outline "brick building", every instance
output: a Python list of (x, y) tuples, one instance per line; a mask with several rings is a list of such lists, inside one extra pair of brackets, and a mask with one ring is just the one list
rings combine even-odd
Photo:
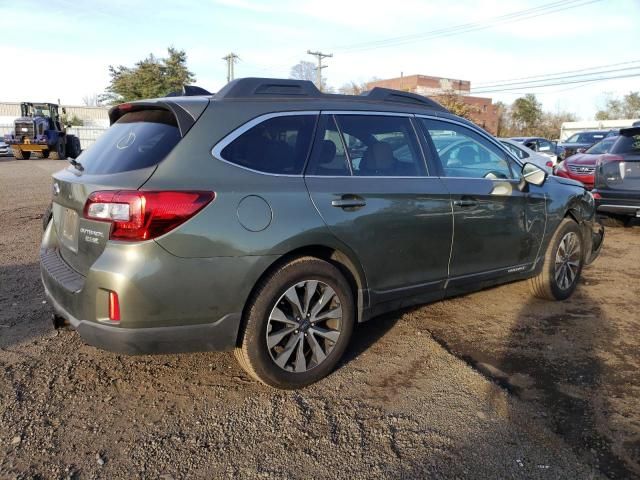
[(375, 81), (367, 83), (367, 88), (380, 87), (388, 88), (411, 92), (430, 97), (437, 101), (440, 95), (454, 93), (458, 95), (463, 102), (471, 107), (472, 111), (470, 115), (472, 121), (485, 129), (493, 135), (497, 134), (498, 122), (498, 114), (496, 106), (492, 104), (492, 98), (470, 96), (471, 82), (466, 80), (452, 79), (422, 75), (412, 75)]

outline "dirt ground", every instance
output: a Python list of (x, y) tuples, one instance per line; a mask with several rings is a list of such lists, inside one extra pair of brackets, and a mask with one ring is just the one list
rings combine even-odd
[(312, 387), (296, 392), (279, 392), (251, 382), (228, 353), (126, 357), (85, 346), (73, 331), (54, 331), (50, 323), (51, 307), (44, 302), (37, 260), (42, 214), (50, 196), (50, 174), (65, 165), (61, 162), (0, 160), (0, 479), (9, 478), (453, 478), (628, 478), (640, 476), (640, 402), (639, 361), (640, 315), (634, 301), (640, 293), (640, 228), (608, 230), (604, 254), (585, 274), (576, 296), (564, 303), (550, 303), (531, 299), (526, 283), (518, 283), (375, 319), (357, 328), (346, 359), (335, 373)]

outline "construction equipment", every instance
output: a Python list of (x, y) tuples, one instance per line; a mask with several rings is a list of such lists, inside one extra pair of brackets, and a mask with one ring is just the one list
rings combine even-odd
[[(67, 126), (63, 124), (59, 114), (58, 105), (50, 103), (34, 103), (22, 102), (21, 107), (21, 116), (14, 121), (14, 133), (5, 135), (4, 141), (11, 146), (15, 159), (29, 159), (33, 153), (36, 158), (65, 159), (69, 157), (75, 159), (81, 152), (80, 142), (77, 136), (67, 133)], [(66, 110), (62, 107), (62, 113), (66, 114)]]

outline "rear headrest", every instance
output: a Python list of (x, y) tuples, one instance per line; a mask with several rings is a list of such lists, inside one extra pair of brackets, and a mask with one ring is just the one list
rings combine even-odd
[(323, 165), (330, 164), (335, 158), (337, 149), (335, 143), (330, 140), (323, 140), (320, 149), (320, 154), (318, 164)]
[(362, 161), (361, 170), (368, 170), (375, 171), (392, 169), (394, 165), (394, 158), (391, 146), (385, 142), (378, 142), (369, 146), (365, 152)]

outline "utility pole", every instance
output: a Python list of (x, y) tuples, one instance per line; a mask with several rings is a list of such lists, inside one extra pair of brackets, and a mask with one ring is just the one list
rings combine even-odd
[(234, 66), (236, 62), (239, 58), (235, 53), (231, 52), (226, 56), (221, 59), (225, 60), (227, 63), (227, 82), (233, 81), (234, 77)]
[(329, 58), (333, 57), (333, 54), (325, 54), (319, 51), (315, 52), (308, 50), (307, 53), (317, 57), (318, 65), (316, 68), (316, 85), (318, 89), (322, 91), (322, 69), (327, 67), (327, 65), (322, 65), (322, 60), (325, 58)]

